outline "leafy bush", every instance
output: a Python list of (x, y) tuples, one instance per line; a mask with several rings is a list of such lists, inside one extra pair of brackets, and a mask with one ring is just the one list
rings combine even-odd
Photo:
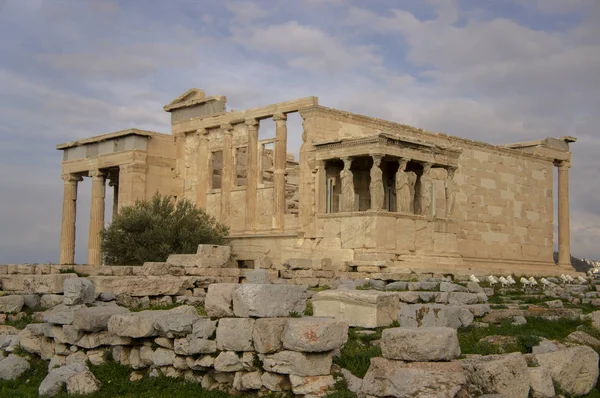
[(172, 196), (162, 196), (157, 193), (150, 200), (138, 201), (132, 206), (123, 207), (106, 230), (102, 233), (102, 248), (106, 264), (127, 265), (140, 265), (147, 261), (164, 262), (170, 254), (188, 254), (195, 253), (199, 244), (223, 244), (229, 228), (219, 223), (202, 209), (198, 208), (191, 202), (185, 199), (180, 200), (175, 203)]

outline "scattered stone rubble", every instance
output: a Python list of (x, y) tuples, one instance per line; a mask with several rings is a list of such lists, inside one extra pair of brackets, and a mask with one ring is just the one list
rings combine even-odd
[[(430, 278), (415, 282), (395, 282), (338, 280), (334, 289), (314, 292), (301, 285), (279, 284), (267, 270), (248, 270), (245, 275), (248, 283), (215, 283), (205, 276), (172, 276), (173, 269), (159, 263), (140, 267), (146, 279), (153, 273), (168, 272), (154, 277), (166, 279), (166, 287), (143, 286), (139, 295), (123, 282), (111, 282), (117, 293), (105, 289), (110, 285), (95, 277), (81, 278), (74, 274), (13, 275), (21, 282), (8, 282), (14, 294), (0, 297), (0, 307), (7, 316), (17, 316), (23, 308), (47, 308), (41, 317), (21, 331), (0, 324), (0, 379), (13, 380), (30, 368), (27, 360), (13, 353), (18, 347), (49, 362), (49, 374), (39, 387), (40, 394), (53, 395), (65, 388), (71, 393), (85, 394), (100, 390), (101, 384), (87, 368), (87, 363), (102, 364), (108, 357), (132, 368), (132, 382), (145, 374), (179, 377), (201, 383), (204, 388), (231, 391), (290, 391), (301, 396), (322, 396), (334, 385), (333, 358), (348, 340), (348, 326), (366, 328), (385, 327), (380, 343), (383, 357), (373, 358), (366, 376), (361, 380), (344, 369), (339, 369), (351, 390), (364, 397), (459, 396), (471, 397), (499, 393), (506, 397), (551, 397), (556, 395), (555, 385), (571, 397), (585, 395), (595, 386), (598, 376), (598, 354), (588, 346), (599, 347), (600, 341), (582, 331), (572, 333), (563, 345), (543, 339), (531, 354), (469, 355), (461, 360), (457, 334), (458, 327), (536, 316), (552, 319), (582, 317), (581, 310), (566, 308), (552, 298), (581, 302), (593, 287), (549, 286), (544, 293), (551, 298), (546, 306), (531, 306), (527, 308), (491, 309), (486, 299), (494, 292), (471, 281), (464, 286), (442, 278)], [(174, 304), (183, 304), (172, 309), (131, 312), (128, 307)], [(588, 315), (595, 327), (600, 329), (600, 310)], [(188, 304), (204, 304), (206, 316), (199, 315), (196, 307)], [(310, 302), (315, 316), (301, 317), (307, 307)], [(172, 278), (179, 278), (177, 291), (168, 286)], [(191, 268), (212, 269), (197, 265)]]

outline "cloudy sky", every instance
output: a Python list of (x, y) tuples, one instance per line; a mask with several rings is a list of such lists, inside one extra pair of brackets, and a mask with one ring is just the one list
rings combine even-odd
[[(600, 258), (600, 4), (598, 0), (275, 0), (236, 1), (230, 0), (0, 0), (0, 263), (58, 261), (62, 191), (60, 175), (61, 153), (54, 148), (58, 143), (132, 127), (169, 132), (169, 116), (161, 107), (192, 86), (204, 89), (208, 95), (227, 95), (229, 108), (240, 109), (311, 95), (318, 96), (321, 104), (464, 137), (500, 144), (570, 134), (580, 139), (573, 147), (573, 166), (571, 170), (572, 251), (577, 257)], [(77, 262), (85, 262), (91, 183), (80, 183), (78, 207)]]

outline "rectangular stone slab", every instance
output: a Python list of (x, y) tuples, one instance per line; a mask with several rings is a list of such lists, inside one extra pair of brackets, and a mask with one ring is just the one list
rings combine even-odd
[(397, 294), (374, 291), (360, 290), (333, 290), (320, 292), (314, 295), (312, 299), (313, 311), (314, 316), (331, 316), (338, 320), (345, 321), (351, 326), (371, 328), (391, 325), (398, 317), (399, 299)]

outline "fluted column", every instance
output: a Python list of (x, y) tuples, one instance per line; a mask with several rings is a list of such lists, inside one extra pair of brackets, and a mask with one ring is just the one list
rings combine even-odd
[(119, 191), (119, 187), (118, 182), (119, 178), (118, 176), (119, 170), (117, 169), (111, 169), (108, 175), (109, 182), (109, 186), (113, 187), (113, 192), (112, 215), (112, 219), (113, 221), (118, 212), (119, 194), (118, 196)]
[(350, 212), (354, 211), (355, 203), (355, 194), (354, 187), (353, 174), (350, 169), (352, 164), (352, 158), (346, 157), (341, 159), (344, 163), (344, 167), (340, 174), (341, 185), (342, 205), (341, 212)]
[(370, 173), (370, 177), (371, 179), (369, 187), (371, 200), (371, 210), (380, 210), (384, 208), (385, 189), (383, 183), (383, 173), (380, 167), (382, 159), (382, 155), (372, 155), (373, 160), (373, 164)]
[(223, 165), (221, 191), (221, 222), (227, 225), (230, 225), (230, 213), (231, 193), (233, 185), (234, 167), (232, 135), (233, 126), (228, 123), (220, 126), (223, 132)]
[(82, 180), (80, 176), (72, 174), (64, 174), (62, 178), (64, 182), (62, 217), (61, 230), (60, 251), (59, 264), (74, 264), (75, 247), (76, 215), (77, 187), (78, 182)]
[(196, 191), (196, 205), (202, 208), (206, 208), (206, 197), (211, 185), (212, 174), (212, 170), (210, 167), (210, 155), (208, 145), (208, 130), (204, 129), (200, 129), (195, 132), (198, 134), (198, 144), (197, 169), (198, 177)]
[(273, 115), (273, 119), (276, 123), (276, 129), (274, 163), (274, 199), (273, 222), (273, 229), (281, 231), (284, 230), (286, 204), (285, 197), (285, 172), (287, 161), (287, 129), (286, 122), (287, 116), (283, 113), (278, 113)]
[(102, 265), (101, 238), (101, 234), (104, 228), (105, 200), (105, 174), (99, 170), (94, 170), (89, 172), (89, 174), (92, 179), (92, 194), (90, 212), (89, 239), (88, 242), (88, 265)]
[(257, 221), (258, 174), (259, 170), (258, 157), (258, 130), (259, 124), (256, 119), (250, 119), (245, 122), (248, 136), (247, 153), (247, 165), (246, 169), (247, 173), (246, 199), (245, 226), (245, 231), (255, 231), (257, 228)]
[(558, 265), (561, 266), (571, 267), (570, 242), (570, 225), (569, 202), (569, 174), (570, 162), (566, 161), (561, 161), (556, 163), (558, 170), (558, 255)]

